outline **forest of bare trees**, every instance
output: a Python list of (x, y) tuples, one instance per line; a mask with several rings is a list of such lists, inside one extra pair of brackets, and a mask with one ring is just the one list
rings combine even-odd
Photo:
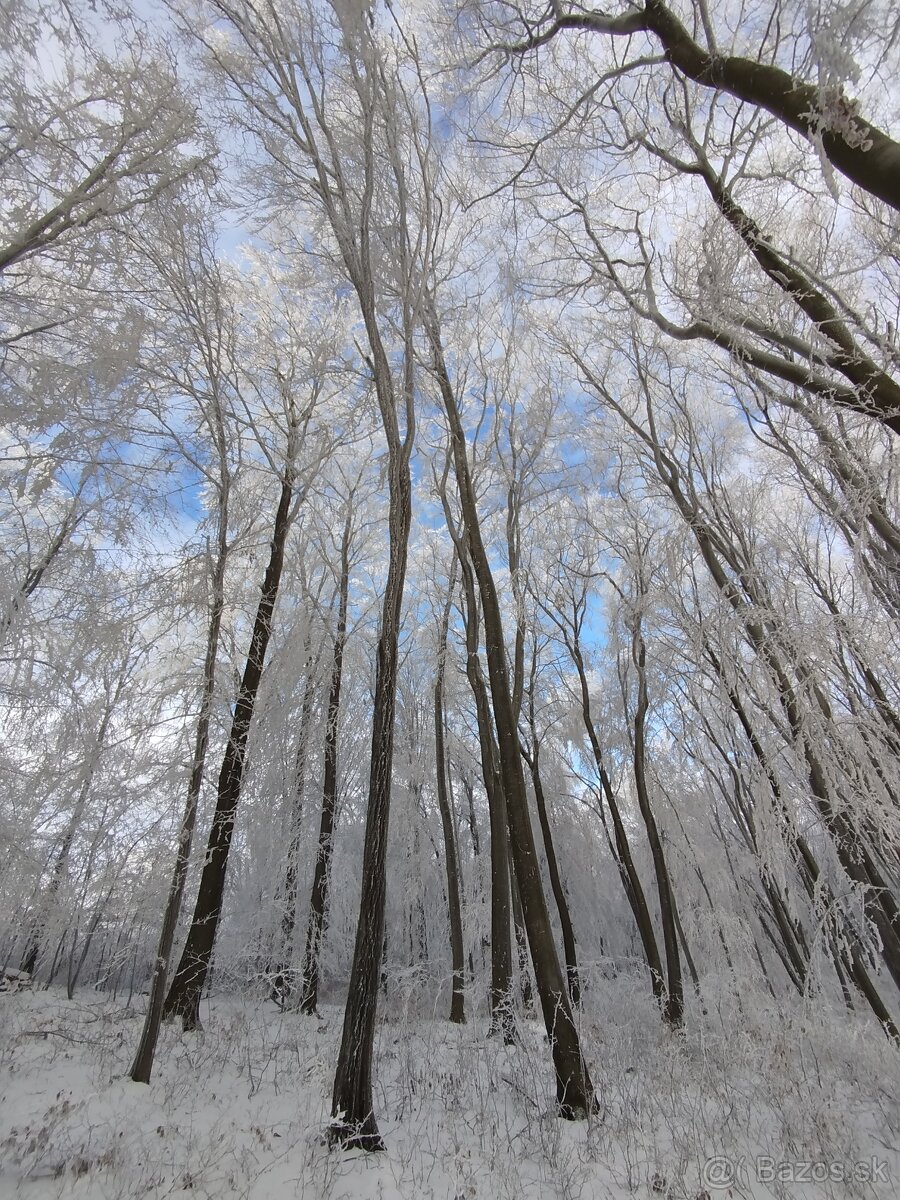
[(523, 1053), (539, 1029), (541, 1103), (578, 1126), (602, 1125), (611, 1109), (608, 1020), (638, 1004), (644, 1038), (683, 1050), (708, 1029), (796, 1021), (853, 1029), (859, 1053), (897, 1065), (900, 1035), (900, 141), (900, 19), (891, 3), (614, 1), (604, 10), (564, 0), (164, 0), (160, 7), (7, 0), (2, 65), (0, 585), (0, 956), (7, 979), (41, 993), (108, 1000), (137, 1013), (122, 1047), (131, 1081), (149, 1085), (177, 1045), (193, 1046), (228, 998), (299, 1025), (332, 1016), (337, 1037), (322, 1088), (330, 1149), (390, 1150), (377, 1030), (399, 1010), (458, 1026), (472, 1053)]

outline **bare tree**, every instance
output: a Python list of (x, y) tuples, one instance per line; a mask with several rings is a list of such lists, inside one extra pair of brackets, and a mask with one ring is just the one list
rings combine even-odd
[(434, 687), (435, 766), (436, 774), (436, 789), (443, 833), (447, 896), (452, 962), (452, 979), (450, 1021), (464, 1024), (464, 955), (459, 871), (455, 829), (448, 783), (448, 766), (445, 748), (445, 716), (444, 691), (449, 623), (456, 578), (457, 560), (454, 556), (447, 587), (447, 594), (441, 618), (438, 645), (438, 661)]
[(193, 345), (199, 356), (199, 370), (190, 372), (190, 379), (177, 381), (195, 400), (201, 422), (206, 425), (212, 454), (210, 464), (200, 464), (215, 498), (213, 535), (208, 554), (207, 634), (189, 778), (170, 885), (163, 916), (143, 1030), (129, 1077), (136, 1082), (149, 1083), (166, 995), (170, 963), (181, 910), (206, 763), (216, 679), (216, 669), (225, 596), (225, 576), (229, 551), (229, 506), (234, 448), (229, 441), (225, 408), (233, 362), (232, 336), (222, 281), (211, 254), (208, 230), (194, 229), (198, 240), (191, 245), (188, 221), (178, 227), (175, 244), (155, 259), (174, 305), (193, 336)]
[(208, 972), (223, 903), (229, 851), (240, 797), (250, 728), (272, 631), (272, 624), (292, 519), (321, 463), (322, 446), (312, 453), (312, 466), (299, 460), (307, 432), (321, 391), (321, 381), (313, 377), (311, 397), (301, 409), (291, 389), (299, 383), (273, 368), (284, 409), (286, 436), (278, 502), (273, 523), (269, 558), (260, 591), (249, 648), (217, 784), (217, 801), (192, 921), (178, 967), (172, 979), (162, 1012), (163, 1017), (181, 1016), (185, 1030), (199, 1027), (199, 1003)]
[[(741, 102), (764, 109), (786, 127), (796, 131), (826, 156), (829, 162), (863, 190), (900, 211), (900, 145), (860, 114), (858, 104), (846, 96), (842, 79), (825, 77), (820, 84), (811, 83), (770, 60), (770, 46), (747, 47), (748, 53), (723, 53), (718, 40), (730, 37), (726, 27), (716, 32), (704, 0), (693, 5), (694, 26), (703, 34), (700, 42), (663, 0), (650, 0), (614, 15), (578, 4), (571, 6), (556, 0), (548, 6), (475, 4), (482, 11), (482, 32), (493, 44), (482, 55), (497, 54), (507, 59), (528, 55), (570, 31), (622, 39), (642, 52), (647, 42), (658, 44), (663, 53), (662, 59), (636, 55), (619, 66), (619, 74), (649, 66), (654, 71), (666, 64), (678, 75), (707, 89), (725, 92)], [(893, 32), (888, 28), (883, 35), (889, 42)], [(848, 27), (847, 34), (853, 38), (857, 31)]]
[(344, 652), (347, 634), (349, 592), (352, 563), (351, 558), (358, 480), (343, 499), (345, 514), (339, 545), (338, 603), (325, 722), (324, 764), (321, 815), (308, 920), (299, 1005), (300, 1012), (310, 1015), (316, 1013), (318, 998), (320, 945), (327, 917), (336, 810), (338, 797), (338, 744)]

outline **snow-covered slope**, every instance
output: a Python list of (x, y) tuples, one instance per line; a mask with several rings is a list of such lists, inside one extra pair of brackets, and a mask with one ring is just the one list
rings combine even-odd
[(387, 1153), (369, 1156), (328, 1148), (325, 1139), (341, 1012), (325, 1008), (320, 1020), (279, 1013), (270, 1003), (223, 997), (204, 1008), (204, 1033), (191, 1035), (166, 1027), (152, 1085), (135, 1085), (125, 1077), (140, 1027), (135, 1012), (94, 997), (67, 1001), (56, 993), (16, 994), (0, 998), (0, 1196), (25, 1200), (175, 1197), (258, 1200), (368, 1198), (372, 1200), (526, 1200), (668, 1196), (675, 1200), (751, 1197), (894, 1197), (900, 1188), (900, 1056), (871, 1030), (836, 1016), (830, 1026), (808, 1015), (713, 1013), (681, 1037), (666, 1033), (640, 990), (622, 978), (593, 988), (584, 1025), (595, 1079), (602, 1090), (604, 1113), (590, 1124), (562, 1122), (554, 1116), (549, 1058), (540, 1023), (522, 1020), (522, 1045), (505, 1049), (477, 1022), (460, 1028), (395, 1007), (378, 1025), (375, 1098)]

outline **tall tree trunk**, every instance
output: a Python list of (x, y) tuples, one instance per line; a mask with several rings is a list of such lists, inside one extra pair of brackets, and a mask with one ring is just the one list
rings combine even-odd
[[(456, 528), (446, 491), (446, 478), (451, 463), (448, 457), (440, 491), (447, 526), (454, 544), (461, 573), (466, 646), (466, 673), (475, 704), (483, 782), (488, 804), (490, 832), (491, 880), (491, 981), (489, 993), (490, 1017), (489, 1035), (501, 1034), (506, 1044), (513, 1044), (517, 1038), (512, 1002), (511, 887), (509, 860), (509, 837), (505, 798), (499, 773), (497, 748), (487, 688), (482, 671), (478, 647), (480, 626), (475, 580), (465, 538)], [(469, 791), (469, 814), (473, 837), (473, 850), (477, 855), (479, 848), (472, 806), (471, 784), (467, 784)]]
[[(525, 632), (523, 591), (521, 582), (520, 561), (519, 481), (516, 472), (516, 453), (513, 447), (511, 477), (507, 491), (506, 533), (509, 570), (516, 615), (512, 665), (512, 718), (517, 729), (524, 691), (524, 676)], [(529, 969), (529, 950), (519, 885), (515, 873), (515, 861), (510, 857), (510, 881), (514, 934), (517, 953), (519, 987), (525, 1011), (533, 1010), (534, 1000)]]
[(593, 723), (587, 677), (577, 629), (577, 618), (572, 618), (576, 621), (570, 640), (566, 634), (569, 652), (576, 667), (580, 685), (582, 716), (613, 825), (616, 859), (625, 892), (634, 915), (650, 974), (653, 993), (662, 1011), (665, 1005), (666, 991), (658, 945), (648, 904), (633, 858), (627, 834), (605, 763), (601, 746)]
[[(413, 354), (410, 311), (404, 310), (404, 366), (403, 397), (406, 421), (405, 435), (401, 439), (391, 370), (378, 329), (371, 276), (367, 274), (355, 280), (372, 357), (371, 364), (388, 451), (389, 521), (389, 559), (377, 649), (368, 800), (364, 841), (360, 909), (349, 988), (333, 1090), (331, 1138), (345, 1147), (379, 1151), (385, 1149), (375, 1120), (372, 1089), (372, 1057), (378, 992), (385, 936), (386, 856), (393, 757), (399, 638), (411, 516), (411, 482), (409, 465), (415, 430), (413, 402)], [(370, 147), (367, 149), (367, 177), (371, 182), (373, 167)], [(368, 252), (368, 229), (364, 229), (363, 242)], [(362, 271), (370, 270), (367, 258)]]
[[(848, 877), (863, 888), (865, 912), (878, 932), (883, 960), (896, 986), (900, 989), (900, 915), (893, 893), (882, 878), (860, 835), (846, 815), (833, 803), (826, 770), (807, 728), (799, 698), (790, 676), (789, 667), (776, 648), (776, 640), (749, 611), (747, 601), (727, 574), (717, 554), (713, 539), (702, 517), (690, 504), (670, 471), (663, 471), (663, 478), (693, 533), (712, 578), (740, 621), (748, 642), (769, 671), (775, 685), (779, 702), (787, 720), (793, 744), (805, 762), (811, 796), (832, 838), (838, 858)], [(751, 593), (748, 599), (762, 612), (759, 598)]]
[(151, 1076), (165, 1000), (169, 966), (177, 927), (181, 912), (199, 801), (205, 770), (215, 683), (215, 671), (224, 602), (224, 581), (227, 558), (227, 486), (220, 497), (216, 556), (211, 581), (211, 597), (199, 711), (195, 735), (191, 769), (172, 873), (150, 986), (148, 1005), (140, 1040), (129, 1076), (135, 1082), (149, 1083)]
[(490, 685), (498, 742), (500, 772), (506, 800), (511, 849), (522, 900), (529, 943), (556, 1075), (558, 1111), (568, 1119), (584, 1118), (597, 1107), (594, 1091), (583, 1055), (563, 973), (560, 968), (542, 886), (531, 824), (509, 678), (500, 608), (489, 561), (481, 536), (477, 505), (466, 453), (466, 439), (443, 354), (436, 313), (430, 303), (426, 323), (434, 368), (450, 430), (453, 460), (459, 492), (464, 531), (482, 602)]
[(163, 1018), (181, 1015), (185, 1031), (198, 1028), (200, 998), (207, 978), (222, 907), (230, 846), (241, 792), (248, 737), (272, 628), (272, 620), (283, 567), (285, 547), (290, 525), (294, 478), (294, 446), (290, 445), (275, 518), (268, 565), (264, 576), (248, 653), (218, 781), (216, 809), (210, 831), (195, 909), (181, 958), (163, 1007)]
[(633, 719), (633, 738), (634, 777), (639, 806), (646, 830), (656, 877), (667, 969), (666, 992), (663, 1010), (664, 1018), (669, 1025), (675, 1027), (682, 1023), (684, 1008), (683, 984), (676, 923), (673, 890), (663, 847), (650, 798), (646, 775), (646, 718), (649, 706), (646, 672), (646, 649), (640, 626), (640, 616), (635, 614), (632, 635), (632, 654), (638, 677), (638, 697)]
[(567, 980), (571, 1001), (576, 1007), (581, 1005), (581, 987), (577, 961), (576, 940), (567, 895), (563, 885), (549, 818), (540, 767), (540, 742), (537, 732), (535, 705), (535, 694), (538, 659), (538, 650), (536, 642), (532, 659), (528, 696), (528, 721), (531, 738), (531, 753), (522, 746), (522, 754), (530, 772), (547, 863), (551, 886), (560, 920)]
[(490, 1034), (500, 1034), (506, 1044), (513, 1044), (517, 1039), (512, 1002), (511, 881), (509, 859), (509, 836), (505, 797), (498, 767), (498, 755), (488, 694), (478, 651), (479, 620), (473, 572), (466, 547), (462, 543), (456, 546), (462, 574), (466, 621), (466, 672), (475, 703), (483, 777), (489, 813), (491, 870), (491, 939)]
[[(817, 885), (821, 888), (821, 901), (830, 909), (840, 911), (830, 887), (821, 885), (821, 873), (816, 859), (805, 838), (793, 831), (789, 809), (783, 797), (779, 781), (737, 691), (730, 683), (722, 665), (708, 641), (704, 638), (704, 648), (719, 677), (731, 705), (768, 782), (778, 811), (781, 815), (786, 828), (786, 839), (801, 880), (810, 900), (815, 900)], [(829, 940), (832, 946), (835, 969), (840, 981), (842, 971), (847, 974), (867, 1002), (886, 1033), (893, 1040), (898, 1040), (898, 1030), (869, 974), (859, 947), (859, 939), (849, 922), (845, 920), (838, 936), (832, 936)], [(844, 939), (848, 944), (846, 949), (843, 944)]]
[(531, 752), (525, 760), (530, 770), (552, 891), (557, 908), (561, 926), (566, 973), (569, 992), (573, 1005), (581, 1006), (581, 987), (577, 961), (576, 941), (567, 896), (563, 885), (550, 824), (539, 761), (539, 745), (534, 724), (533, 701), (530, 705), (530, 714), (532, 738)]
[(455, 830), (448, 787), (446, 754), (445, 750), (444, 683), (450, 611), (456, 579), (456, 558), (454, 557), (448, 582), (448, 591), (441, 622), (438, 651), (438, 664), (434, 687), (434, 710), (436, 789), (444, 842), (447, 895), (451, 950), (452, 980), (450, 1022), (461, 1023), (465, 1022), (464, 999), (464, 974), (465, 970), (459, 871)]
[(299, 1004), (300, 1011), (310, 1016), (316, 1012), (318, 999), (320, 945), (327, 917), (335, 818), (338, 794), (338, 743), (344, 648), (346, 643), (350, 564), (350, 544), (353, 514), (351, 496), (348, 500), (348, 508), (342, 536), (338, 611), (325, 728), (322, 808), (305, 948), (302, 988)]

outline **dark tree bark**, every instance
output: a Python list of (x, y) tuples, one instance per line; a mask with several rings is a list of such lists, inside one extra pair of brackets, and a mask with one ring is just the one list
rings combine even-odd
[[(807, 666), (794, 662), (775, 625), (762, 615), (769, 611), (758, 574), (720, 523), (713, 525), (704, 511), (690, 474), (661, 445), (656, 433), (650, 386), (643, 364), (638, 360), (635, 365), (645, 400), (649, 427), (643, 428), (583, 363), (589, 382), (651, 451), (657, 473), (693, 536), (711, 578), (739, 622), (747, 642), (767, 670), (786, 721), (791, 743), (805, 764), (811, 799), (832, 839), (839, 860), (848, 877), (862, 887), (866, 915), (878, 932), (882, 957), (896, 985), (900, 988), (900, 908), (863, 838), (845, 811), (833, 800), (822, 755), (804, 714), (798, 680), (810, 674)], [(819, 688), (811, 689), (812, 708), (819, 710), (825, 723), (830, 724), (830, 713)]]
[(547, 863), (551, 886), (560, 919), (567, 979), (572, 1005), (581, 1006), (581, 987), (578, 969), (576, 942), (568, 901), (561, 876), (550, 824), (540, 767), (540, 741), (537, 732), (534, 697), (536, 684), (537, 650), (535, 645), (528, 697), (528, 721), (531, 741), (530, 752), (523, 747), (522, 753), (530, 772)]
[(694, 142), (693, 147), (699, 159), (695, 165), (678, 163), (679, 167), (701, 177), (717, 207), (747, 247), (760, 267), (779, 289), (786, 292), (832, 346), (831, 352), (825, 354), (825, 361), (858, 389), (858, 398), (851, 408), (866, 415), (875, 417), (895, 433), (900, 433), (900, 385), (860, 348), (841, 314), (820, 288), (816, 287), (799, 268), (777, 251), (752, 218), (737, 202), (709, 163), (698, 144)]
[[(521, 578), (520, 544), (521, 540), (520, 501), (522, 480), (520, 474), (514, 432), (510, 429), (510, 461), (506, 513), (506, 541), (511, 584), (515, 605), (516, 617), (512, 665), (512, 712), (514, 724), (518, 728), (524, 693), (525, 631), (523, 588)], [(514, 934), (517, 953), (519, 986), (524, 1010), (533, 1010), (534, 1000), (529, 969), (529, 949), (519, 886), (515, 873), (515, 862), (510, 858), (510, 880)]]
[(325, 729), (322, 807), (305, 948), (302, 986), (299, 1004), (300, 1011), (311, 1016), (317, 1011), (319, 978), (319, 952), (327, 917), (335, 819), (338, 795), (338, 744), (344, 649), (346, 644), (350, 567), (350, 547), (353, 517), (353, 495), (349, 498), (341, 542), (338, 610)]
[[(466, 643), (466, 673), (475, 704), (482, 772), (489, 813), (491, 869), (491, 936), (490, 1035), (500, 1034), (506, 1044), (513, 1044), (517, 1038), (512, 1002), (511, 889), (509, 858), (509, 838), (505, 798), (499, 772), (497, 747), (487, 688), (482, 671), (478, 648), (480, 624), (474, 575), (463, 536), (457, 530), (446, 498), (446, 470), (441, 486), (441, 497), (448, 529), (454, 542), (461, 571)], [(470, 793), (470, 819), (472, 814)]]
[(461, 779), (466, 796), (466, 817), (472, 841), (472, 848), (473, 856), (476, 860), (481, 854), (480, 838), (474, 804), (474, 789), (472, 781), (467, 774), (463, 774)]
[(56, 949), (51, 962), (49, 972), (43, 990), (48, 992), (54, 981), (62, 959), (63, 950), (69, 935), (69, 929), (65, 929), (57, 943)]
[[(181, 1016), (185, 1031), (198, 1028), (200, 999), (209, 968), (222, 907), (230, 846), (241, 792), (248, 737), (272, 628), (272, 620), (283, 567), (285, 547), (289, 530), (294, 486), (294, 447), (290, 446), (275, 517), (269, 559), (262, 585), (249, 649), (217, 785), (217, 802), (191, 925), (179, 964), (164, 1004), (162, 1017)], [(297, 435), (292, 429), (290, 440)]]
[(574, 1020), (565, 980), (558, 960), (541, 880), (530, 818), (508, 669), (500, 608), (489, 560), (482, 540), (477, 505), (466, 452), (466, 440), (445, 361), (436, 313), (429, 299), (426, 324), (433, 365), (449, 427), (453, 461), (459, 492), (464, 532), (482, 602), (489, 678), (498, 743), (500, 773), (506, 800), (511, 849), (521, 896), (535, 975), (556, 1074), (558, 1112), (568, 1119), (583, 1118), (596, 1109), (596, 1100)]
[(701, 999), (701, 1008), (704, 1015), (708, 1012), (702, 1002), (702, 997), (699, 976), (682, 923), (677, 904), (675, 904), (673, 894), (673, 915), (682, 952), (686, 961), (696, 995)]
[(729, 93), (739, 99), (765, 110), (815, 144), (820, 140), (827, 158), (845, 176), (866, 191), (900, 212), (900, 145), (857, 113), (855, 105), (836, 87), (824, 96), (817, 85), (805, 83), (775, 65), (709, 51), (696, 42), (671, 10), (660, 0), (648, 0), (640, 9), (611, 17), (599, 11), (561, 13), (559, 5), (550, 6), (555, 18), (545, 29), (539, 29), (522, 42), (502, 47), (508, 53), (524, 53), (546, 43), (562, 29), (586, 30), (612, 36), (629, 36), (642, 31), (654, 34), (662, 45), (666, 59), (681, 74), (706, 87)]
[(568, 629), (557, 620), (578, 675), (581, 699), (582, 719), (588, 736), (606, 804), (613, 824), (615, 857), (624, 889), (635, 919), (651, 978), (651, 985), (655, 999), (663, 1011), (666, 1003), (666, 988), (658, 945), (649, 908), (640, 878), (632, 856), (630, 844), (609, 774), (606, 769), (602, 748), (593, 721), (587, 675), (581, 648), (579, 630), (583, 614), (574, 603), (571, 624)]
[(454, 556), (449, 578), (447, 596), (441, 620), (438, 650), (438, 665), (434, 687), (434, 709), (436, 788), (443, 833), (452, 970), (452, 982), (450, 1020), (455, 1023), (465, 1023), (464, 992), (464, 974), (465, 970), (459, 871), (455, 830), (448, 787), (446, 752), (445, 748), (444, 685), (450, 611), (456, 579), (456, 560)]
[[(411, 513), (411, 487), (409, 463), (413, 434), (411, 419), (404, 442), (400, 441), (393, 409), (382, 408), (389, 443), (390, 534), (389, 565), (377, 651), (369, 793), (363, 855), (360, 912), (340, 1050), (332, 1097), (332, 1138), (347, 1148), (384, 1150), (373, 1111), (371, 1067), (377, 996), (383, 953), (386, 885), (385, 863), (393, 754), (398, 645)], [(378, 341), (381, 360), (376, 369), (389, 379), (389, 365)], [(390, 385), (382, 385), (387, 401), (392, 404)]]
[[(404, 356), (403, 403), (406, 425), (404, 435), (400, 433), (394, 384), (377, 321), (368, 254), (368, 228), (362, 232), (366, 252), (365, 265), (352, 272), (372, 353), (371, 368), (388, 449), (389, 527), (389, 560), (381, 617), (381, 629), (376, 652), (376, 672), (368, 802), (364, 840), (360, 910), (348, 996), (332, 1096), (331, 1139), (345, 1147), (377, 1151), (385, 1149), (375, 1120), (372, 1090), (372, 1058), (378, 989), (381, 976), (385, 935), (386, 856), (393, 757), (399, 637), (411, 515), (410, 459), (415, 435), (411, 313), (404, 303)], [(373, 186), (372, 146), (367, 146), (367, 177)], [(403, 175), (395, 165), (398, 184)]]
[(673, 890), (663, 847), (651, 802), (646, 774), (646, 718), (649, 707), (649, 700), (646, 675), (646, 649), (640, 623), (640, 614), (633, 617), (632, 638), (632, 655), (638, 678), (638, 692), (636, 708), (632, 718), (633, 734), (634, 777), (639, 806), (647, 834), (656, 877), (667, 969), (666, 992), (663, 1010), (664, 1018), (670, 1026), (678, 1026), (682, 1023), (684, 1008), (683, 983), (675, 917)]
[(206, 763), (215, 679), (215, 670), (224, 600), (224, 578), (227, 556), (227, 499), (221, 496), (216, 556), (211, 583), (211, 599), (200, 702), (190, 774), (174, 864), (150, 986), (148, 1005), (140, 1041), (130, 1072), (130, 1079), (149, 1084), (165, 1001), (168, 972), (178, 922), (181, 912), (199, 799)]

